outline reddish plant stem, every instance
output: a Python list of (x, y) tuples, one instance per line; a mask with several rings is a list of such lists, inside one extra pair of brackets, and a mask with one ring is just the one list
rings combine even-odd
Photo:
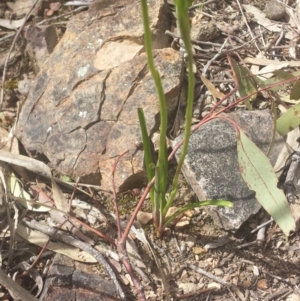
[(78, 219), (74, 217), (70, 216), (68, 217), (71, 219), (73, 219), (80, 224), (86, 228), (93, 232), (107, 241), (114, 245), (116, 245), (115, 241), (111, 238), (107, 236), (101, 232), (95, 229)]
[[(138, 299), (142, 301), (146, 301), (146, 298), (144, 293), (144, 289), (140, 282), (136, 276), (129, 259), (128, 254), (126, 248), (126, 240), (129, 232), (122, 234), (119, 211), (117, 201), (117, 196), (115, 182), (115, 173), (117, 165), (118, 164), (121, 157), (129, 151), (127, 150), (119, 156), (117, 160), (114, 163), (112, 169), (112, 180), (113, 198), (113, 202), (115, 210), (118, 233), (117, 248), (119, 257), (122, 263), (125, 267), (128, 273), (129, 274), (134, 285), (137, 290), (138, 294)], [(127, 224), (126, 230), (131, 228), (133, 221), (128, 223), (130, 226), (129, 228)]]
[(115, 181), (115, 173), (117, 165), (118, 164), (121, 157), (127, 153), (128, 153), (128, 150), (126, 151), (120, 155), (114, 163), (112, 169), (112, 183), (113, 201), (114, 207), (116, 215), (116, 219), (118, 234), (118, 241), (121, 239), (122, 233), (120, 221), (120, 216), (117, 201), (117, 197)]
[(68, 213), (69, 213), (71, 212), (72, 202), (74, 198), (78, 185), (80, 178), (81, 177), (78, 177), (73, 188), (73, 190), (69, 203), (69, 208)]
[(127, 224), (126, 228), (123, 233), (122, 237), (119, 242), (120, 243), (125, 243), (127, 237), (130, 231), (132, 225), (137, 215), (137, 214), (141, 208), (142, 205), (146, 197), (149, 192), (151, 187), (154, 183), (155, 178), (153, 178), (147, 185), (147, 186), (142, 195), (133, 213), (132, 214), (130, 219), (128, 223)]
[(140, 282), (135, 275), (135, 273), (130, 262), (129, 258), (127, 254), (126, 245), (126, 243), (118, 242), (118, 253), (120, 257), (121, 262), (122, 262), (130, 276), (134, 285), (137, 290), (138, 299), (142, 301), (146, 301), (146, 297), (144, 291), (144, 289)]

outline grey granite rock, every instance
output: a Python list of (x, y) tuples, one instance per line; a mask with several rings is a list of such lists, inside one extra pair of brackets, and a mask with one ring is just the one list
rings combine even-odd
[(211, 22), (204, 24), (199, 22), (192, 26), (191, 31), (191, 37), (193, 40), (204, 41), (211, 41), (218, 37), (220, 34), (220, 33), (216, 25), (217, 24), (215, 24)]
[[(22, 108), (16, 129), (16, 134), (29, 155), (46, 161), (55, 171), (86, 183), (100, 185), (103, 190), (111, 190), (111, 169), (117, 157), (125, 151), (129, 150), (119, 162), (115, 177), (116, 187), (122, 191), (143, 186), (147, 181), (143, 166), (143, 149), (135, 147), (141, 139), (137, 108), (143, 108), (146, 116), (148, 132), (152, 134), (159, 129), (159, 107), (153, 80), (148, 69), (143, 39), (144, 33), (140, 2), (126, 0), (127, 4), (110, 12), (111, 4), (121, 2), (117, 0), (110, 1), (96, 1), (99, 7), (80, 13), (69, 20), (66, 32), (34, 80), (28, 96)], [(151, 1), (149, 12), (151, 16), (151, 32), (154, 50), (154, 62), (161, 76), (170, 120), (177, 107), (178, 97), (184, 73), (181, 54), (170, 48), (165, 48), (170, 44), (165, 32), (169, 27), (168, 8), (163, 0)]]
[[(188, 152), (182, 172), (190, 185), (197, 195), (200, 201), (208, 199), (226, 199), (234, 202), (234, 208), (228, 208), (211, 206), (206, 208), (208, 212), (213, 218), (215, 223), (219, 226), (227, 230), (236, 230), (252, 215), (258, 212), (261, 207), (255, 197), (255, 192), (250, 190), (240, 174), (237, 156), (237, 146), (236, 132), (231, 123), (221, 119), (215, 119), (204, 125), (191, 135)], [(271, 114), (268, 110), (260, 111), (244, 111), (240, 110), (226, 115), (227, 117), (236, 122), (245, 133), (262, 151), (266, 152), (271, 141), (273, 124)], [(275, 144), (269, 157), (272, 164), (274, 165), (280, 151), (284, 144), (283, 138), (278, 135), (275, 140)], [(173, 146), (182, 139), (181, 135), (174, 142)]]

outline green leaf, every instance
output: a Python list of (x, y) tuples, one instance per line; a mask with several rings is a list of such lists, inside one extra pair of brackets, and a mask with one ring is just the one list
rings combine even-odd
[(273, 73), (276, 77), (282, 81), (283, 80), (287, 80), (295, 77), (296, 76), (292, 74), (292, 73), (281, 70), (275, 70)]
[(72, 181), (71, 177), (67, 176), (68, 175), (63, 175), (61, 178), (61, 180), (68, 183), (72, 182)]
[(191, 209), (200, 207), (213, 205), (216, 206), (233, 207), (233, 203), (229, 201), (225, 200), (205, 200), (207, 201), (203, 201), (189, 204), (177, 210), (173, 215), (168, 218), (164, 225), (164, 228), (168, 226), (179, 214)]
[(282, 81), (287, 80), (300, 75), (300, 73), (299, 71), (292, 73), (286, 72), (281, 70), (277, 70), (272, 73), (276, 76), (262, 82), (261, 85), (261, 87), (266, 87), (273, 84), (280, 83), (278, 85), (271, 88), (270, 89), (270, 90), (275, 92), (283, 89), (293, 84), (291, 82), (284, 84), (281, 83)]
[(300, 103), (291, 108), (287, 111), (277, 120), (276, 124), (276, 128), (277, 132), (281, 135), (285, 135), (300, 125)]
[[(252, 77), (253, 77), (253, 75), (248, 69), (243, 66), (238, 65), (238, 64), (234, 59), (230, 57), (230, 60), (233, 67), (234, 71), (236, 74), (239, 86), (238, 90), (241, 97), (244, 97), (257, 91), (256, 83), (255, 82)], [(257, 96), (257, 94), (253, 94), (255, 95), (250, 96), (244, 100), (244, 102), (248, 110), (252, 110), (252, 106), (251, 102), (255, 101)]]
[(150, 182), (154, 176), (155, 171), (153, 170), (154, 160), (152, 153), (151, 146), (150, 137), (149, 139), (144, 113), (142, 108), (138, 108), (138, 115), (141, 132), (143, 143), (145, 164), (148, 180)]
[(277, 188), (277, 184), (278, 180), (268, 159), (260, 149), (240, 130), (237, 141), (238, 160), (242, 176), (250, 189), (256, 192), (256, 197), (258, 201), (263, 207), (273, 218), (278, 225), (287, 236), (289, 232), (295, 230), (295, 222), (290, 210), (289, 205), (283, 192), (283, 191)]
[(269, 157), (270, 152), (274, 145), (276, 133), (276, 127), (277, 113), (277, 109), (276, 105), (274, 101), (272, 101), (271, 106), (271, 110), (273, 119), (272, 120), (273, 124), (273, 128), (271, 140), (270, 144), (267, 151), (266, 156)]
[[(149, 182), (151, 181), (155, 174), (154, 165), (155, 167), (151, 146), (150, 137), (149, 139), (144, 113), (142, 108), (138, 108), (138, 115), (141, 132), (142, 136), (144, 151), (144, 155), (145, 165), (147, 176)], [(150, 190), (150, 199), (153, 206), (154, 198), (154, 191), (153, 186)]]
[(290, 94), (290, 99), (297, 100), (299, 100), (300, 98), (300, 79), (298, 79), (294, 85)]

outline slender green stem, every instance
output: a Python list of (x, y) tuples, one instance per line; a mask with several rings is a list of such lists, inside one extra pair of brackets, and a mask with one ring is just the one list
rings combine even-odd
[[(160, 142), (159, 149), (164, 149), (166, 146), (166, 142), (167, 120), (167, 112), (166, 101), (161, 81), (160, 76), (158, 72), (155, 67), (154, 62), (152, 51), (151, 33), (150, 30), (148, 13), (147, 2), (146, 0), (141, 0), (142, 4), (143, 18), (145, 34), (145, 44), (148, 61), (148, 66), (154, 81), (158, 96), (159, 100), (160, 112)], [(165, 158), (160, 158), (159, 158), (161, 160)], [(164, 164), (159, 164), (162, 165)]]
[(156, 214), (160, 211), (160, 224), (162, 221), (162, 208), (164, 208), (165, 202), (166, 183), (167, 171), (167, 159), (166, 161), (167, 153), (166, 144), (167, 122), (167, 110), (166, 101), (161, 81), (160, 76), (158, 72), (155, 67), (154, 62), (152, 50), (151, 34), (150, 30), (148, 13), (147, 2), (146, 0), (141, 0), (142, 6), (143, 20), (145, 33), (144, 35), (145, 41), (145, 45), (148, 61), (148, 66), (154, 81), (159, 101), (160, 111), (160, 134), (159, 149), (157, 166), (155, 170), (155, 176), (160, 180), (156, 180), (155, 186), (154, 199), (154, 211)]
[(172, 185), (172, 190), (166, 205), (164, 209), (164, 214), (166, 214), (169, 208), (172, 204), (176, 195), (178, 188), (178, 180), (181, 169), (188, 149), (188, 145), (191, 131), (192, 119), (193, 100), (194, 92), (194, 84), (193, 61), (193, 57), (191, 41), (190, 36), (190, 26), (188, 16), (188, 6), (186, 0), (177, 0), (175, 2), (178, 21), (181, 37), (184, 43), (187, 54), (188, 76), (188, 96), (186, 112), (185, 117), (185, 121), (184, 140), (180, 156), (175, 174)]

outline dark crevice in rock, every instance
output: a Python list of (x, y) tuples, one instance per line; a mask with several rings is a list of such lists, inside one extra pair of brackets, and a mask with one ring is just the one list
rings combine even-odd
[(99, 96), (100, 96), (99, 107), (99, 109), (97, 113), (99, 117), (99, 121), (101, 121), (101, 113), (102, 107), (105, 101), (106, 97), (105, 92), (106, 86), (106, 82), (110, 75), (112, 70), (108, 70), (107, 74), (106, 75), (103, 80), (102, 87), (102, 89)]

